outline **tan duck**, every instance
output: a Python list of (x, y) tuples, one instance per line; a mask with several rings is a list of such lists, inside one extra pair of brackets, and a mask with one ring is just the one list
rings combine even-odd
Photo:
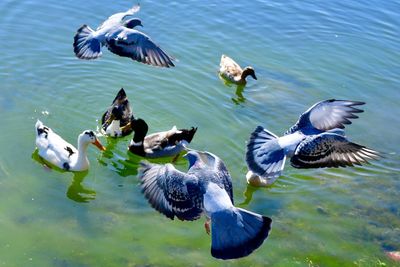
[(230, 82), (240, 85), (245, 85), (246, 83), (246, 77), (250, 75), (251, 76), (256, 80), (257, 80), (254, 69), (252, 67), (248, 66), (243, 69), (232, 59), (226, 55), (222, 55), (221, 57), (219, 73), (221, 77)]

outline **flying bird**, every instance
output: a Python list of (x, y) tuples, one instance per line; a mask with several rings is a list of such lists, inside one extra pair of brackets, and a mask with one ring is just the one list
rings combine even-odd
[(74, 38), (74, 51), (76, 56), (81, 59), (95, 59), (102, 56), (101, 47), (106, 46), (113, 53), (123, 57), (128, 57), (136, 61), (146, 64), (161, 67), (174, 67), (173, 61), (175, 59), (164, 52), (150, 37), (134, 28), (137, 26), (142, 26), (141, 19), (135, 18), (125, 20), (126, 17), (131, 16), (139, 11), (141, 6), (137, 5), (125, 12), (117, 13), (111, 16), (105, 21), (95, 30), (86, 25), (82, 25), (78, 30)]
[(177, 218), (181, 220), (192, 221), (200, 218), (203, 213), (209, 218), (205, 225), (208, 229), (211, 221), (211, 253), (213, 257), (224, 259), (233, 259), (247, 256), (260, 246), (270, 233), (272, 219), (234, 206), (231, 177), (223, 161), (212, 153), (193, 150), (189, 150), (185, 156), (189, 163), (189, 169), (186, 173), (178, 170), (171, 164), (162, 165), (141, 162), (138, 176), (141, 182), (142, 192), (153, 208), (171, 219)]
[(331, 99), (319, 102), (315, 104), (300, 116), (297, 122), (281, 137), (279, 137), (260, 126), (257, 127), (250, 137), (247, 147), (246, 159), (249, 171), (246, 176), (248, 183), (257, 186), (265, 186), (273, 183), (283, 170), (286, 157), (291, 157), (291, 165), (296, 168), (310, 168), (341, 167), (361, 165), (369, 160), (379, 158), (379, 153), (366, 147), (349, 141), (344, 133), (345, 124), (351, 124), (350, 119), (355, 119), (359, 117), (354, 114), (363, 112), (363, 110), (355, 107), (365, 104), (364, 102)]

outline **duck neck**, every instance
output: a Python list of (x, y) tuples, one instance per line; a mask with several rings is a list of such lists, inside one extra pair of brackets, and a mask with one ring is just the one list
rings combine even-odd
[(246, 83), (246, 77), (250, 75), (251, 75), (252, 71), (253, 70), (248, 67), (246, 67), (243, 71), (241, 75), (241, 79), (240, 80), (242, 83)]
[(139, 135), (135, 132), (134, 136), (130, 144), (129, 149), (132, 153), (142, 156), (145, 156), (146, 154), (144, 150), (144, 137)]
[(84, 142), (78, 138), (78, 148), (77, 159), (74, 167), (72, 167), (76, 170), (83, 170), (88, 168), (89, 166), (89, 162), (87, 156), (87, 150), (89, 143), (85, 142)]

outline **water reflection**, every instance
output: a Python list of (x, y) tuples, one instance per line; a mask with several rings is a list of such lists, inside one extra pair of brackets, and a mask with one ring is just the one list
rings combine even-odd
[[(69, 172), (73, 174), (72, 184), (68, 188), (66, 193), (66, 197), (76, 202), (82, 203), (86, 203), (90, 201), (95, 199), (96, 195), (95, 191), (87, 188), (82, 185), (84, 178), (88, 175), (89, 171), (87, 169), (86, 171), (76, 172)], [(65, 173), (66, 171), (46, 161), (41, 157), (40, 157), (38, 153), (38, 149), (34, 149), (36, 150), (32, 153), (32, 159), (36, 161), (42, 165), (46, 170), (51, 171), (53, 170), (60, 173)]]
[(73, 177), (71, 185), (67, 188), (66, 196), (70, 199), (76, 202), (82, 203), (86, 203), (90, 201), (95, 199), (96, 195), (96, 193), (94, 190), (86, 188), (82, 185), (83, 179), (87, 176), (88, 172), (89, 171), (86, 171), (82, 172), (74, 172), (74, 177)]
[(231, 98), (231, 99), (235, 104), (239, 105), (245, 102), (246, 99), (245, 98), (243, 95), (244, 87), (246, 86), (242, 85), (237, 85), (236, 92), (235, 90), (236, 98)]
[(255, 192), (261, 188), (259, 187), (255, 187), (251, 185), (247, 184), (246, 190), (244, 191), (243, 195), (245, 199), (244, 199), (242, 203), (238, 204), (239, 206), (244, 207), (248, 205), (252, 200), (252, 199), (254, 192)]
[(235, 92), (236, 97), (232, 97), (231, 99), (234, 104), (239, 105), (245, 102), (246, 98), (243, 96), (243, 92), (245, 87), (245, 85), (237, 85), (225, 79), (219, 74), (218, 75), (220, 79), (224, 84), (225, 85), (229, 87), (236, 87), (236, 91)]

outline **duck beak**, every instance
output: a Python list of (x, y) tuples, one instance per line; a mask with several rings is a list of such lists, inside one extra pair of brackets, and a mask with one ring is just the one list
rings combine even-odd
[(122, 131), (123, 132), (127, 130), (132, 127), (132, 122), (130, 122), (125, 125), (126, 126), (120, 127), (121, 132)]
[(255, 74), (250, 75), (256, 80), (257, 80), (257, 78)]
[(97, 138), (96, 139), (92, 144), (96, 146), (99, 150), (104, 151), (107, 149), (101, 144)]
[(115, 118), (116, 117), (112, 114), (111, 113), (109, 119), (105, 121), (103, 125), (107, 125), (111, 124), (111, 123)]

